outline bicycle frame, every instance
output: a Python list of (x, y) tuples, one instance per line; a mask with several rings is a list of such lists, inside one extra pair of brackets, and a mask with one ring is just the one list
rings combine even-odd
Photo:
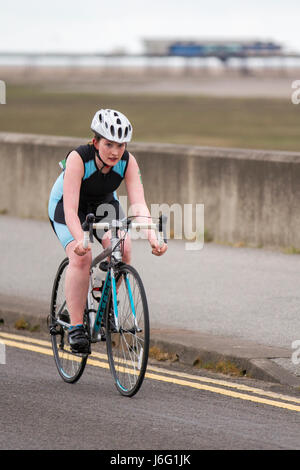
[[(97, 340), (102, 321), (107, 305), (110, 289), (112, 289), (113, 309), (115, 320), (115, 326), (118, 332), (119, 328), (118, 315), (117, 294), (117, 290), (116, 281), (112, 267), (107, 274), (105, 279), (103, 288), (99, 304), (91, 330), (91, 337), (94, 341)], [(125, 278), (126, 286), (128, 293), (130, 301), (132, 315), (134, 316), (136, 327), (136, 317), (131, 288), (130, 283), (126, 274), (125, 273)], [(92, 303), (88, 306), (90, 312), (94, 310), (92, 307), (94, 301), (89, 297), (89, 301)]]
[[(89, 281), (88, 304), (88, 311), (90, 319), (90, 334), (91, 342), (97, 342), (101, 340), (100, 330), (102, 320), (104, 316), (107, 305), (110, 290), (112, 290), (112, 300), (116, 331), (120, 330), (119, 329), (117, 297), (117, 290), (116, 281), (114, 273), (114, 269), (118, 264), (122, 263), (121, 244), (124, 241), (130, 226), (147, 229), (151, 228), (156, 230), (164, 235), (164, 241), (167, 243), (165, 229), (166, 217), (162, 215), (159, 219), (159, 224), (137, 223), (133, 225), (129, 218), (119, 221), (115, 221), (111, 224), (103, 222), (95, 222), (95, 215), (89, 214), (83, 224), (84, 236), (83, 244), (87, 247), (89, 240), (93, 242), (92, 229), (99, 229), (112, 230), (111, 246), (107, 248), (100, 254), (94, 258), (91, 265), (91, 269), (96, 266), (107, 257), (111, 257), (108, 270), (97, 310), (94, 307), (94, 300), (91, 293), (92, 291), (91, 276)], [(138, 328), (134, 306), (132, 293), (129, 280), (125, 274), (126, 287), (128, 291), (128, 295), (130, 300), (131, 310), (135, 320), (135, 326)], [(57, 320), (57, 323), (66, 328), (71, 325), (61, 320)], [(119, 229), (125, 230), (125, 235), (121, 236), (118, 233)], [(65, 302), (61, 307), (60, 312), (65, 306)]]
[[(130, 397), (136, 394), (143, 382), (145, 375), (149, 353), (150, 333), (149, 312), (146, 293), (140, 275), (134, 267), (123, 262), (123, 254), (124, 242), (130, 228), (145, 229), (153, 229), (157, 231), (159, 240), (162, 232), (166, 243), (165, 228), (162, 221), (164, 216), (159, 217), (159, 224), (149, 223), (132, 223), (131, 218), (95, 223), (96, 217), (90, 214), (83, 225), (84, 236), (83, 246), (88, 247), (89, 241), (93, 242), (93, 231), (99, 229), (111, 231), (110, 246), (92, 260), (90, 269), (89, 284), (86, 305), (83, 318), (83, 327), (88, 338), (89, 347), (73, 351), (71, 346), (67, 342), (68, 338), (66, 335), (70, 327), (70, 314), (67, 307), (64, 289), (66, 272), (69, 262), (68, 258), (64, 259), (59, 266), (54, 282), (52, 291), (50, 315), (50, 333), (55, 362), (61, 377), (68, 383), (74, 383), (78, 381), (86, 366), (88, 355), (92, 353), (91, 344), (105, 340), (109, 365), (116, 387), (122, 395)], [(106, 273), (105, 279), (99, 277), (97, 272), (94, 277), (94, 269), (99, 269)], [(94, 294), (97, 290), (102, 292), (100, 298)]]
[[(104, 314), (107, 307), (108, 297), (112, 284), (112, 267), (108, 272), (106, 276), (101, 296), (97, 312), (95, 316), (94, 323), (90, 325), (91, 331), (91, 339), (96, 341), (99, 334), (99, 332)], [(118, 315), (114, 308), (115, 317), (119, 316)], [(93, 310), (89, 305), (89, 311)], [(91, 296), (89, 294), (89, 300), (91, 300)], [(114, 290), (114, 284), (112, 288)], [(90, 285), (91, 288), (91, 282)]]
[[(115, 328), (119, 331), (116, 280), (114, 274), (114, 268), (122, 259), (121, 249), (120, 245), (125, 239), (130, 226), (133, 226), (132, 221), (128, 218), (121, 221), (116, 220), (111, 223), (95, 223), (95, 216), (89, 213), (83, 225), (84, 235), (83, 245), (87, 247), (89, 239), (92, 243), (93, 239), (92, 230), (97, 228), (102, 229), (112, 229), (111, 247), (106, 249), (92, 261), (92, 267), (96, 266), (104, 259), (111, 256), (110, 265), (105, 280), (97, 312), (90, 325), (90, 330), (91, 340), (95, 342), (101, 340), (99, 333), (104, 315), (107, 305), (110, 289), (112, 289), (113, 309), (115, 320)], [(164, 241), (167, 242), (165, 229), (166, 217), (161, 215), (159, 219), (159, 224), (138, 223), (134, 226), (141, 228), (154, 228), (164, 235)], [(130, 284), (127, 276), (125, 276), (126, 284), (130, 301), (132, 313), (135, 319), (135, 326), (137, 327), (133, 300)], [(95, 312), (93, 305), (94, 302), (90, 294), (92, 288), (90, 279), (88, 302), (88, 308), (89, 312)], [(119, 236), (118, 231), (121, 229), (125, 230), (125, 235)]]

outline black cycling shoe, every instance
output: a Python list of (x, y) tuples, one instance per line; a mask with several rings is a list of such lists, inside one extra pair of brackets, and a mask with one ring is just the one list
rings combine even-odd
[(88, 339), (84, 328), (82, 324), (78, 326), (74, 326), (71, 330), (70, 328), (68, 336), (70, 346), (73, 352), (80, 353), (88, 353), (89, 351), (89, 341)]

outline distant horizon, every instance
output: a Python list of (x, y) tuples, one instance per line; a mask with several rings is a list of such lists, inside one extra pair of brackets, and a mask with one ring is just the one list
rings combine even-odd
[[(286, 50), (280, 41), (276, 41), (271, 38), (261, 38), (257, 37), (247, 38), (226, 38), (222, 39), (219, 37), (212, 38), (202, 37), (169, 37), (151, 38), (150, 37), (141, 39), (140, 43), (155, 42), (184, 42), (182, 43), (191, 42), (201, 42), (204, 44), (214, 43), (227, 45), (231, 43), (239, 43), (241, 44), (257, 42), (268, 43), (273, 43), (281, 48), (279, 53), (274, 53), (274, 56), (281, 54), (297, 53), (297, 51)], [(116, 47), (110, 51), (105, 51), (97, 50), (93, 51), (83, 50), (79, 52), (66, 49), (62, 50), (57, 49), (39, 50), (33, 50), (35, 49), (27, 50), (22, 49), (14, 50), (0, 50), (0, 55), (25, 55), (29, 54), (36, 55), (55, 55), (60, 56), (64, 55), (75, 56), (104, 56), (108, 55), (141, 56), (146, 55), (146, 45), (143, 51), (137, 52), (132, 52), (121, 47), (119, 48)], [(300, 54), (299, 50), (298, 54)]]

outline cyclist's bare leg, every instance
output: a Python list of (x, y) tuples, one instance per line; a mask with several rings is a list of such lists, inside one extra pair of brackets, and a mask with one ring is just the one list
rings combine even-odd
[(71, 325), (74, 325), (83, 323), (83, 314), (86, 302), (88, 291), (90, 267), (92, 259), (92, 255), (90, 250), (85, 256), (79, 256), (73, 252), (77, 241), (71, 241), (66, 248), (66, 253), (69, 259), (69, 263), (66, 274), (65, 287), (65, 293), (68, 310), (71, 318)]
[(129, 234), (128, 233), (125, 239), (124, 246), (124, 250), (122, 259), (124, 263), (129, 264), (130, 264), (131, 260), (131, 239)]
[[(124, 250), (122, 260), (125, 263), (130, 264), (131, 260), (131, 239), (129, 234), (127, 234), (124, 244)], [(109, 231), (110, 232), (106, 232), (102, 239), (102, 245), (104, 249), (110, 246), (110, 240), (111, 232)]]

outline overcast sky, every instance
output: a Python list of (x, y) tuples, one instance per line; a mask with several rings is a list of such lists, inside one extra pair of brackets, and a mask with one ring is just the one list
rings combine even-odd
[(142, 0), (9, 0), (0, 0), (0, 51), (32, 51), (109, 52), (114, 49), (122, 47), (129, 52), (141, 52), (143, 47), (142, 39), (164, 37), (221, 38), (251, 38), (270, 39), (282, 43), (286, 48), (300, 51), (299, 19), (300, 15), (300, 0)]

